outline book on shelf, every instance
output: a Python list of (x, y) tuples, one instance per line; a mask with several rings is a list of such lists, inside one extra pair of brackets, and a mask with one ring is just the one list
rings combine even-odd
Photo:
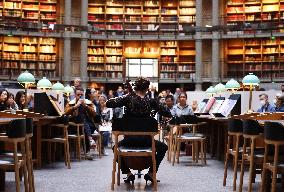
[(106, 58), (106, 62), (109, 63), (121, 63), (122, 61), (122, 57), (118, 56), (107, 56)]
[(159, 6), (159, 1), (158, 0), (154, 1), (156, 0), (146, 0), (148, 1), (144, 1), (144, 6)]
[(181, 15), (195, 15), (196, 13), (196, 8), (180, 8), (179, 13)]
[(104, 49), (102, 48), (88, 48), (88, 54), (93, 54), (100, 55), (104, 54)]
[(180, 0), (179, 3), (180, 6), (194, 7), (196, 5), (195, 0)]

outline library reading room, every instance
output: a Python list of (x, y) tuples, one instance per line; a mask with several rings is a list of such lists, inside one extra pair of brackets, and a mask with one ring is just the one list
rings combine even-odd
[(172, 192), (284, 192), (284, 0), (0, 0), (0, 192), (100, 192), (149, 191)]

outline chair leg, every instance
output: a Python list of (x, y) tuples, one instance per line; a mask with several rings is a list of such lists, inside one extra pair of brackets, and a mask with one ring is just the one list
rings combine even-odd
[(237, 136), (237, 138), (235, 148), (234, 163), (234, 170), (233, 185), (233, 190), (236, 191), (236, 184), (237, 176), (238, 162), (239, 146), (239, 142), (240, 136)]
[(193, 140), (192, 145), (192, 159), (194, 163), (196, 159), (195, 152), (196, 154), (195, 148), (196, 150), (195, 146), (195, 142)]
[(228, 136), (228, 140), (226, 154), (225, 159), (224, 170), (223, 185), (224, 186), (226, 186), (227, 173), (228, 163), (229, 156), (230, 142), (231, 138), (229, 134)]
[(81, 161), (81, 140), (80, 135), (78, 135), (77, 140), (77, 150), (78, 160)]
[(27, 172), (27, 158), (26, 154), (25, 141), (21, 143), (21, 144), (22, 160), (24, 161), (23, 165), (23, 169), (24, 181), (25, 191), (29, 191), (29, 186)]
[(152, 153), (152, 157), (153, 167), (153, 187), (154, 191), (157, 191), (157, 185), (156, 170), (156, 160), (155, 153)]
[(14, 163), (15, 175), (16, 191), (16, 192), (20, 192), (20, 184), (19, 167), (18, 163), (17, 148), (17, 143), (14, 143)]
[(30, 138), (27, 137), (25, 141), (26, 149), (27, 162), (28, 176), (29, 187), (29, 191), (32, 192), (34, 191), (33, 175), (32, 160), (31, 148), (30, 143)]
[(279, 146), (277, 145), (275, 145), (275, 149), (274, 160), (273, 171), (272, 175), (273, 173), (272, 180), (272, 185), (271, 192), (275, 192), (276, 190), (276, 185), (277, 175), (278, 163), (278, 159), (279, 153), (278, 155), (279, 150)]
[(114, 190), (115, 179), (116, 165), (117, 155), (117, 151), (115, 150), (117, 150), (115, 146), (114, 151), (113, 166), (112, 175), (112, 179), (111, 190)]
[(181, 142), (178, 142), (177, 147), (177, 162), (179, 165), (180, 153)]
[(206, 166), (207, 164), (206, 157), (207, 149), (206, 145), (207, 145), (206, 139), (204, 139), (204, 162)]
[(251, 141), (250, 152), (251, 150), (250, 157), (250, 161), (249, 176), (249, 182), (248, 191), (251, 192), (252, 190), (252, 180), (253, 174), (254, 170), (253, 172), (254, 164), (254, 155), (255, 143), (255, 139), (252, 139)]
[(267, 144), (265, 142), (265, 150), (263, 164), (262, 176), (261, 187), (260, 192), (264, 192), (266, 187), (265, 182), (266, 184), (266, 175), (267, 177), (266, 167), (267, 155), (268, 151), (267, 147), (268, 148)]
[(176, 154), (177, 148), (177, 140), (175, 140), (175, 143), (173, 145), (173, 149), (174, 149), (172, 161), (173, 161), (172, 164), (173, 167), (175, 163)]
[(246, 149), (246, 138), (244, 138), (243, 150), (242, 155), (241, 168), (240, 179), (239, 188), (239, 192), (242, 192), (243, 183), (244, 171), (244, 161)]
[(120, 183), (120, 177), (121, 163), (121, 158), (123, 157), (119, 156), (118, 157), (118, 163), (117, 176), (117, 184), (119, 187)]
[[(83, 143), (84, 147), (83, 145), (84, 155), (85, 160), (86, 158), (86, 143), (85, 134), (84, 127), (82, 127)], [(80, 138), (81, 140), (81, 137)]]

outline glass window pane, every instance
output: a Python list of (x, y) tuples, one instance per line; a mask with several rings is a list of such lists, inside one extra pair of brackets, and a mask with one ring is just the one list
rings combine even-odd
[(129, 65), (129, 72), (128, 76), (131, 77), (141, 76), (140, 75), (140, 69), (139, 65)]
[(153, 77), (153, 65), (141, 65), (141, 76), (146, 77)]

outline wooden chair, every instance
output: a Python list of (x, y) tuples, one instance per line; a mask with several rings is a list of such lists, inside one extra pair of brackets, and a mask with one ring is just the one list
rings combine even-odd
[[(277, 122), (265, 122), (264, 131), (265, 150), (263, 164), (263, 168), (261, 186), (261, 192), (264, 192), (266, 187), (266, 186), (270, 185), (267, 182), (267, 171), (273, 172), (272, 173), (272, 181), (271, 192), (275, 192), (276, 188), (277, 174), (282, 174), (282, 182), (283, 182), (284, 170), (284, 164), (280, 162), (279, 152), (281, 152), (279, 150), (282, 145), (283, 148), (284, 144), (284, 126), (281, 124)], [(269, 161), (268, 158), (268, 146), (273, 146), (275, 150), (274, 151), (274, 156), (273, 161)], [(282, 191), (283, 189), (283, 183), (282, 184)]]
[[(255, 169), (256, 165), (262, 165), (263, 161), (264, 153), (264, 151), (259, 148), (256, 149), (256, 140), (261, 138), (262, 137), (261, 133), (263, 133), (263, 129), (262, 128), (257, 121), (246, 119), (248, 120), (243, 120), (243, 136), (244, 140), (242, 152), (241, 171), (240, 177), (239, 192), (242, 192), (243, 182), (244, 171), (245, 161), (250, 163), (249, 164), (249, 178), (248, 191), (250, 192), (252, 191), (253, 175), (255, 175)], [(250, 142), (250, 145), (246, 144)], [(248, 148), (249, 146), (249, 150), (247, 150)]]
[(69, 122), (69, 126), (75, 127), (75, 134), (69, 134), (68, 137), (70, 140), (74, 140), (76, 144), (76, 152), (78, 160), (81, 161), (81, 141), (83, 141), (84, 158), (86, 158), (86, 144), (84, 128), (84, 124), (72, 122)]
[(163, 137), (163, 141), (164, 139), (167, 143), (168, 147), (167, 155), (167, 159), (170, 163), (171, 162), (173, 150), (173, 145), (174, 137), (173, 130), (175, 126), (173, 125), (169, 125), (169, 127), (170, 129), (168, 134), (164, 136)]
[[(226, 186), (227, 172), (229, 156), (232, 155), (233, 157), (234, 172), (233, 183), (233, 189), (235, 192), (236, 188), (237, 171), (238, 167), (238, 160), (240, 151), (239, 147), (240, 143), (240, 139), (243, 134), (243, 124), (242, 120), (236, 119), (231, 119), (229, 120), (228, 129), (228, 140), (226, 153), (225, 160), (224, 171), (223, 186)], [(230, 147), (233, 143), (233, 147), (232, 148)], [(236, 141), (234, 144), (234, 140)]]
[[(115, 179), (116, 167), (116, 162), (118, 161), (117, 181), (117, 185), (120, 185), (120, 168), (121, 164), (120, 164), (122, 156), (123, 157), (151, 157), (152, 159), (153, 173), (153, 185), (154, 191), (157, 191), (156, 167), (156, 160), (155, 156), (156, 154), (156, 150), (154, 136), (158, 134), (158, 132), (131, 132), (121, 131), (123, 132), (117, 131), (113, 131), (112, 134), (114, 135), (115, 139), (114, 154), (113, 165), (112, 176), (112, 180), (111, 189), (114, 190)], [(135, 148), (119, 147), (118, 146), (118, 138), (120, 135), (129, 136), (151, 136), (152, 140), (152, 146), (146, 149)]]
[(34, 192), (35, 190), (34, 180), (33, 167), (32, 150), (31, 144), (31, 140), (33, 136), (33, 119), (31, 118), (26, 118), (26, 131), (25, 144), (27, 160), (28, 177), (29, 185), (29, 190), (30, 192)]
[[(65, 164), (69, 170), (71, 168), (70, 161), (69, 140), (68, 142), (68, 124), (53, 124), (49, 126), (51, 127), (49, 128), (53, 127), (57, 128), (63, 133), (62, 136), (63, 137), (54, 137), (50, 135), (48, 136), (51, 138), (44, 138), (43, 137), (42, 142), (47, 142), (48, 144), (48, 155), (51, 160), (51, 144), (62, 143), (64, 146), (64, 154)], [(57, 150), (54, 150), (54, 155), (56, 151)]]
[(99, 156), (100, 159), (102, 155), (102, 137), (100, 133), (94, 133), (93, 132), (92, 137), (95, 141), (97, 146), (97, 149)]
[[(176, 134), (171, 136), (174, 140), (172, 144), (173, 156), (173, 160), (172, 164), (174, 167), (175, 161), (175, 159), (177, 159), (177, 163), (179, 163), (180, 151), (180, 146), (182, 142), (188, 143), (192, 143), (192, 152), (193, 162), (194, 160), (197, 164), (198, 163), (199, 155), (199, 151), (198, 147), (200, 143), (201, 153), (201, 160), (203, 165), (206, 165), (206, 137), (202, 134), (196, 133), (198, 126), (205, 124), (202, 122), (203, 123), (189, 124), (181, 124), (176, 126)], [(185, 128), (189, 128), (192, 127), (192, 133), (189, 133), (183, 134), (183, 129)], [(174, 131), (171, 131), (172, 135)]]
[[(15, 171), (16, 192), (20, 192), (20, 169), (22, 166), (23, 170), (25, 189), (25, 191), (28, 191), (29, 189), (26, 161), (27, 161), (26, 154), (25, 144), (26, 134), (26, 119), (18, 119), (16, 120), (12, 120), (9, 126), (6, 131), (7, 135), (1, 135), (0, 137), (0, 141), (6, 143), (12, 143), (14, 148), (13, 153), (13, 157), (12, 159), (8, 158), (9, 159), (0, 160), (0, 169), (9, 171), (11, 170)], [(18, 151), (18, 145), (22, 146), (21, 147), (21, 158), (19, 158)]]

